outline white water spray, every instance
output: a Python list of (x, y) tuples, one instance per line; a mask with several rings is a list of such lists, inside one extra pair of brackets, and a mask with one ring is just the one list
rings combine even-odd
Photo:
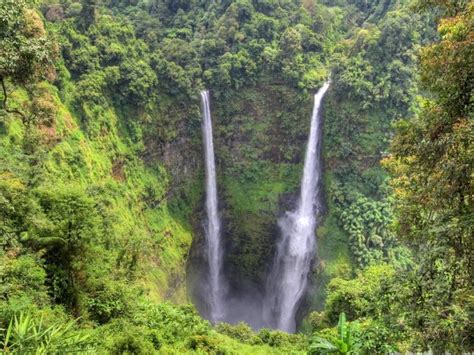
[(215, 161), (213, 141), (212, 124), (209, 95), (209, 91), (201, 91), (201, 97), (203, 116), (202, 127), (205, 158), (206, 186), (206, 208), (207, 218), (204, 224), (206, 245), (208, 264), (208, 280), (209, 284), (208, 301), (210, 312), (210, 320), (215, 323), (223, 320), (224, 312), (223, 300), (224, 292), (224, 284), (222, 274), (222, 270), (223, 262), (222, 257), (221, 234), (221, 225), (218, 210), (218, 205), (216, 175)]
[(271, 326), (287, 332), (294, 332), (296, 327), (295, 316), (308, 285), (308, 276), (316, 250), (316, 241), (314, 233), (317, 222), (316, 218), (321, 208), (319, 197), (319, 184), (321, 176), (320, 151), (320, 108), (323, 97), (329, 87), (329, 81), (323, 85), (314, 97), (314, 104), (311, 123), (311, 127), (306, 151), (305, 162), (300, 194), (297, 209), (286, 213), (278, 222), (282, 234), (277, 246), (277, 250), (273, 265), (266, 287), (266, 298), (264, 304), (264, 317), (267, 323)]

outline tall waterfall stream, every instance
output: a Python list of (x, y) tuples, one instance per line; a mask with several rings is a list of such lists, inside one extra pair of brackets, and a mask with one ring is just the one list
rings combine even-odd
[(206, 186), (206, 219), (204, 227), (205, 231), (205, 237), (208, 266), (208, 277), (209, 289), (208, 298), (210, 318), (211, 322), (218, 322), (223, 320), (224, 314), (223, 297), (225, 285), (222, 275), (223, 259), (223, 253), (221, 239), (221, 223), (219, 215), (218, 204), (216, 174), (211, 115), (210, 108), (209, 91), (201, 91), (201, 97), (203, 116), (202, 126), (205, 160)]
[(316, 251), (316, 241), (314, 233), (317, 222), (316, 217), (321, 207), (319, 195), (319, 184), (321, 177), (320, 146), (320, 116), (320, 109), (322, 100), (329, 86), (327, 81), (314, 97), (314, 104), (309, 137), (306, 150), (304, 169), (298, 206), (295, 211), (287, 212), (278, 222), (282, 233), (278, 245), (272, 269), (267, 281), (264, 305), (264, 318), (270, 326), (289, 332), (294, 332), (296, 327), (295, 316), (308, 284), (308, 277), (313, 259)]

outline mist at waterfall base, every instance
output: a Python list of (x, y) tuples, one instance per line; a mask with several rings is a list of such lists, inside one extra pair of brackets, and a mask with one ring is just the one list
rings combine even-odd
[(203, 315), (214, 323), (222, 322), (235, 323), (243, 321), (255, 329), (266, 327), (292, 332), (296, 331), (296, 315), (308, 288), (309, 275), (316, 252), (316, 240), (314, 232), (317, 226), (317, 217), (321, 207), (319, 187), (321, 177), (320, 146), (321, 129), (320, 108), (323, 97), (329, 87), (329, 82), (324, 84), (314, 97), (314, 104), (299, 197), (295, 210), (286, 212), (277, 222), (281, 232), (272, 265), (264, 287), (246, 285), (237, 292), (231, 292), (231, 280), (225, 280), (223, 268), (223, 258), (221, 224), (219, 217), (214, 151), (212, 137), (212, 126), (208, 92), (204, 90), (201, 94), (203, 113), (203, 133), (206, 173), (206, 219), (204, 223), (206, 256), (208, 269), (205, 284), (201, 289), (201, 298), (206, 300), (206, 311)]

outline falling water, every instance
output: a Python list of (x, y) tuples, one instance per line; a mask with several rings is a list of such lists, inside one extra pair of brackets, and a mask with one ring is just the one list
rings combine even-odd
[(318, 196), (318, 188), (321, 175), (320, 152), (319, 142), (320, 138), (320, 117), (319, 112), (322, 99), (329, 86), (327, 81), (314, 97), (314, 104), (311, 123), (311, 127), (307, 146), (303, 176), (301, 183), (301, 189), (297, 209), (286, 213), (278, 222), (282, 234), (278, 244), (273, 266), (266, 285), (266, 298), (264, 304), (264, 317), (267, 323), (271, 326), (287, 332), (294, 332), (296, 327), (295, 316), (308, 284), (308, 276), (313, 258), (316, 250), (316, 242), (314, 234), (317, 222), (316, 218), (321, 206)]
[(218, 206), (215, 162), (213, 140), (211, 115), (210, 110), (209, 91), (201, 91), (201, 98), (203, 113), (203, 119), (202, 126), (204, 147), (205, 159), (206, 183), (206, 208), (207, 218), (204, 224), (206, 245), (208, 264), (208, 279), (209, 285), (208, 300), (210, 311), (209, 317), (212, 322), (217, 322), (223, 319), (223, 303), (224, 284), (222, 278), (222, 263), (221, 230), (220, 220), (218, 212)]

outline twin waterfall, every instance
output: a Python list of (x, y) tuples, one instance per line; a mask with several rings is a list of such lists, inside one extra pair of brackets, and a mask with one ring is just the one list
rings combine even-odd
[[(320, 108), (323, 97), (330, 85), (327, 81), (314, 97), (314, 105), (311, 122), (311, 127), (306, 151), (305, 162), (300, 194), (296, 211), (287, 212), (279, 219), (278, 224), (281, 230), (281, 237), (278, 242), (273, 264), (266, 283), (263, 305), (262, 323), (266, 326), (293, 333), (296, 329), (296, 314), (307, 289), (310, 270), (316, 251), (316, 241), (314, 233), (317, 223), (316, 219), (321, 207), (319, 196), (319, 187), (321, 176), (320, 151)], [(204, 140), (206, 179), (206, 207), (207, 217), (205, 225), (205, 236), (208, 265), (208, 282), (210, 288), (207, 295), (210, 312), (210, 318), (212, 322), (226, 321), (224, 300), (225, 281), (222, 275), (223, 263), (223, 253), (221, 239), (221, 228), (218, 211), (215, 163), (212, 133), (212, 125), (209, 104), (209, 92), (204, 90), (201, 94), (203, 113), (203, 121), (202, 125)]]
[(224, 310), (223, 303), (224, 284), (222, 274), (223, 261), (222, 256), (221, 233), (221, 225), (218, 210), (218, 205), (216, 175), (215, 161), (212, 128), (212, 122), (210, 108), (209, 91), (202, 91), (201, 96), (203, 115), (202, 127), (205, 159), (206, 187), (206, 208), (207, 218), (205, 222), (205, 237), (208, 265), (208, 272), (209, 292), (208, 297), (210, 320), (215, 323), (223, 320)]
[(316, 226), (316, 217), (321, 206), (318, 194), (321, 175), (320, 152), (320, 105), (329, 85), (327, 81), (315, 96), (309, 137), (306, 150), (304, 169), (298, 206), (296, 210), (285, 214), (278, 222), (282, 234), (278, 244), (273, 266), (267, 282), (266, 297), (264, 304), (264, 317), (270, 326), (289, 332), (294, 332), (296, 327), (295, 316), (303, 296), (306, 290), (312, 261), (316, 251), (316, 242), (314, 234)]

